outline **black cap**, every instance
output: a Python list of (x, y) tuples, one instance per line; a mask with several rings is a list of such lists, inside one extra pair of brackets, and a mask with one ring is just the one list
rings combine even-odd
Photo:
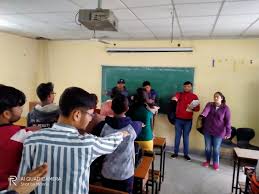
[(125, 80), (123, 79), (119, 79), (117, 83), (120, 84), (125, 84)]

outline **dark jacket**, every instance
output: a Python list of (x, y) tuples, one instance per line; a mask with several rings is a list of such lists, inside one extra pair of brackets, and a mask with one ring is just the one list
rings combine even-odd
[(103, 127), (105, 124), (106, 123), (111, 127), (119, 130), (125, 127), (130, 124), (134, 129), (137, 135), (139, 135), (141, 131), (142, 127), (142, 123), (138, 121), (132, 121), (130, 117), (122, 117), (118, 118), (114, 117), (108, 117), (108, 115), (105, 119), (105, 121), (100, 122), (95, 128), (92, 133), (93, 135), (100, 136), (101, 130), (102, 132)]
[(36, 105), (32, 111), (27, 115), (27, 126), (37, 126), (43, 128), (51, 128), (52, 126), (57, 120), (59, 116), (59, 108), (57, 105), (53, 104), (51, 104), (44, 106)]

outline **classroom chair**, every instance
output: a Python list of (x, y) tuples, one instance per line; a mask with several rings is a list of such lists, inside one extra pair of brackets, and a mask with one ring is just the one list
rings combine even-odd
[(256, 180), (256, 176), (255, 169), (254, 167), (245, 167), (244, 170), (245, 176), (246, 174), (246, 179), (245, 183), (239, 185), (241, 186), (241, 187), (239, 191), (241, 191), (238, 193), (242, 194), (240, 193), (249, 194), (247, 193), (252, 194), (258, 194), (259, 192), (259, 181)]
[(255, 136), (255, 132), (254, 129), (250, 128), (238, 128), (237, 131), (237, 146), (241, 148), (248, 149), (259, 150), (259, 147), (252, 145), (249, 143), (254, 137)]

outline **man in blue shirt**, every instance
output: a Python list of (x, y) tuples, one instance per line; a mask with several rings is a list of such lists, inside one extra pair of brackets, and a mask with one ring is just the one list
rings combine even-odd
[(52, 126), (52, 128), (46, 128), (34, 133), (25, 140), (24, 145), (23, 154), (19, 171), (18, 177), (21, 177), (34, 168), (44, 163), (47, 163), (49, 171), (44, 182), (35, 189), (35, 194), (56, 194), (60, 193), (65, 194), (69, 194), (73, 193), (80, 194), (88, 194), (89, 188), (89, 171), (91, 163), (99, 156), (112, 153), (129, 133), (125, 131), (117, 132), (104, 137), (98, 137), (89, 134), (81, 135), (78, 130), (86, 130), (87, 126), (92, 119), (96, 101), (91, 94), (80, 88), (74, 87), (66, 89), (61, 96), (59, 102), (60, 112), (60, 116), (57, 123)]
[(146, 100), (147, 104), (152, 105), (158, 105), (158, 96), (157, 92), (153, 89), (152, 90), (151, 83), (148, 81), (144, 81), (142, 85), (146, 92)]

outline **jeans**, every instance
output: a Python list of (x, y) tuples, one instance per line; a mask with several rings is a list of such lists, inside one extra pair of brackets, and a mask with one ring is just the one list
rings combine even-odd
[(204, 135), (205, 143), (205, 150), (206, 160), (209, 162), (211, 159), (212, 149), (213, 147), (213, 163), (215, 163), (219, 164), (220, 147), (221, 146), (222, 138), (220, 137), (213, 136), (205, 133)]
[(189, 136), (192, 126), (192, 120), (188, 120), (176, 119), (175, 122), (175, 140), (174, 153), (177, 154), (178, 154), (179, 150), (179, 147), (182, 134), (183, 132), (183, 139), (184, 151), (184, 155), (188, 155), (189, 153)]
[(131, 177), (125, 180), (114, 180), (103, 178), (103, 186), (113, 189), (126, 192), (130, 194), (133, 194), (134, 177), (134, 176)]

